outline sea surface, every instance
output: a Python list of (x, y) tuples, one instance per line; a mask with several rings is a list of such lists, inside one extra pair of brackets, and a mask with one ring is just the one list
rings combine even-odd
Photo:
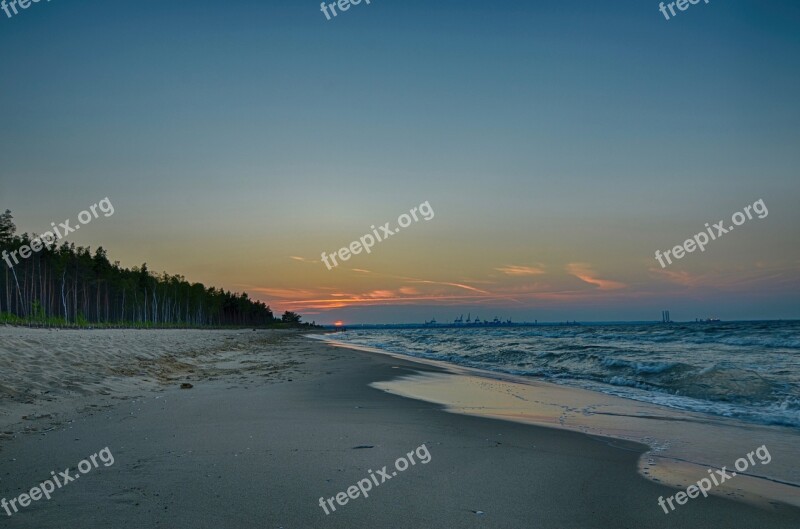
[(349, 330), (335, 335), (335, 341), (487, 370), (525, 376), (687, 411), (708, 413), (765, 425), (777, 425), (800, 429), (800, 322), (795, 321), (716, 323), (539, 325), (526, 327), (444, 327)]

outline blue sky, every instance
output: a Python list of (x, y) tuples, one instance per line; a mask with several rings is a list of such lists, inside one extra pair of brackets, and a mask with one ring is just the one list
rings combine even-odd
[[(0, 207), (11, 208), (22, 230), (39, 231), (109, 196), (117, 213), (74, 236), (75, 243), (103, 247), (126, 266), (141, 264), (233, 290), (245, 290), (277, 307), (298, 309), (319, 320), (412, 321), (471, 310), (523, 319), (658, 319), (662, 307), (688, 318), (715, 315), (727, 318), (798, 317), (798, 252), (800, 139), (800, 5), (795, 2), (717, 1), (695, 5), (667, 22), (654, 2), (512, 2), (372, 0), (327, 21), (315, 1), (52, 1), (32, 5), (11, 19), (0, 13)], [(667, 275), (654, 269), (653, 251), (671, 247), (762, 197), (771, 214), (672, 266)], [(330, 272), (319, 261), (320, 251), (333, 251), (428, 199), (437, 217)], [(504, 274), (510, 265), (544, 271), (526, 276)], [(610, 291), (585, 277), (625, 285)], [(474, 297), (470, 287), (492, 294)]]

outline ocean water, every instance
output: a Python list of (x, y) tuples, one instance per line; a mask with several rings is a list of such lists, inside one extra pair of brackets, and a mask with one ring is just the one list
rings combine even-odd
[(800, 429), (800, 322), (796, 321), (762, 322), (643, 324), (587, 324), (576, 326), (485, 327), (350, 330), (335, 335), (336, 341), (375, 348), (386, 351), (493, 371), (525, 376), (689, 411), (708, 413), (760, 424), (785, 426)]

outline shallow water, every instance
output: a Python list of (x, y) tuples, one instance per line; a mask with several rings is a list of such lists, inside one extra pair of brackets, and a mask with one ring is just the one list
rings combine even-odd
[(487, 370), (513, 374), (601, 392), (688, 411), (699, 411), (761, 424), (781, 425), (800, 428), (800, 321), (776, 322), (697, 323), (685, 324), (625, 324), (561, 326), (429, 328), (418, 329), (354, 330), (337, 334), (336, 339), (342, 342)]

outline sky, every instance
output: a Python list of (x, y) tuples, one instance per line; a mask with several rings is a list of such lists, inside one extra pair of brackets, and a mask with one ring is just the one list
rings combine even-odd
[[(483, 2), (472, 0), (378, 0), (353, 6), (328, 21), (316, 1), (55, 0), (33, 4), (10, 18), (0, 10), (0, 208), (10, 208), (20, 231), (41, 232), (108, 196), (116, 211), (69, 236), (72, 243), (103, 248), (126, 267), (142, 265), (262, 299), (277, 311), (294, 310), (319, 323), (449, 321), (463, 314), (523, 321), (659, 320), (665, 308), (675, 320), (800, 318), (800, 207), (800, 3), (789, 1), (734, 0), (701, 2), (667, 20), (654, 1)], [(692, 237), (761, 199), (769, 211), (663, 268), (654, 257)], [(427, 201), (434, 213), (328, 270), (320, 254), (330, 255)]]

